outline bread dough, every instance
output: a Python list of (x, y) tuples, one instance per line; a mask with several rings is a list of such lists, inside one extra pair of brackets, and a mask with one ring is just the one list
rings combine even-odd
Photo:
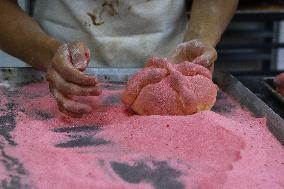
[(204, 67), (196, 64), (191, 63), (186, 61), (178, 64), (171, 64), (170, 61), (164, 58), (157, 58), (155, 57), (148, 60), (144, 68), (135, 74), (128, 82), (122, 98), (123, 103), (130, 107), (132, 110), (141, 115), (186, 115), (193, 114), (200, 111), (211, 109), (216, 100), (217, 92), (217, 86), (212, 81), (212, 76), (210, 71)]

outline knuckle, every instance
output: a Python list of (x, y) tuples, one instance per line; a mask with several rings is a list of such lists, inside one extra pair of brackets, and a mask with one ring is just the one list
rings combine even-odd
[(50, 85), (54, 85), (54, 80), (53, 82), (54, 78), (52, 76), (48, 76), (46, 79)]
[(55, 93), (53, 85), (50, 83), (49, 84), (49, 90), (51, 94), (55, 97), (56, 96)]
[(47, 72), (46, 77), (46, 79), (49, 83), (51, 79), (51, 78), (49, 74)]
[(46, 75), (46, 79), (50, 80), (52, 78), (53, 72), (52, 68), (50, 66), (47, 70)]
[(49, 90), (53, 97), (57, 100), (55, 93), (54, 95), (53, 87), (51, 86), (49, 86)]
[(100, 89), (96, 88), (93, 89), (89, 92), (96, 93), (100, 93), (101, 92)]
[(76, 46), (80, 47), (84, 47), (85, 46), (83, 42), (79, 41), (74, 42), (76, 43)]
[(70, 94), (70, 89), (64, 85), (62, 84), (57, 84), (56, 87), (61, 93), (66, 95), (69, 94)]
[(62, 53), (57, 52), (53, 57), (51, 62), (51, 66), (56, 66), (59, 62), (63, 62), (61, 60)]
[(69, 88), (71, 94), (72, 93), (75, 95), (79, 95), (84, 94), (84, 90), (80, 88), (76, 87), (72, 87), (74, 88)]
[(68, 110), (70, 107), (68, 103), (64, 102), (60, 105), (63, 107), (63, 108)]
[(64, 109), (59, 105), (58, 104), (58, 109), (61, 113), (65, 113)]
[(75, 42), (70, 43), (70, 46), (76, 46), (80, 44), (82, 42), (78, 41), (73, 41)]
[(58, 96), (59, 95), (57, 95), (54, 93), (53, 92), (53, 96), (56, 101), (58, 105), (59, 106), (63, 107), (62, 104), (63, 104), (62, 101)]

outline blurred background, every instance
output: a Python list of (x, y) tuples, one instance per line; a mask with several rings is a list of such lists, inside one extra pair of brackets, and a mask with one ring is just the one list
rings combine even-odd
[[(230, 25), (224, 34), (222, 39), (217, 48), (219, 56), (216, 66), (218, 70), (234, 71), (238, 72), (247, 71), (268, 72), (276, 70), (284, 70), (284, 0), (240, 0), (239, 8)], [(5, 64), (0, 66), (13, 66), (18, 67), (27, 66), (22, 62), (6, 54), (0, 50), (0, 59), (4, 60)], [(18, 0), (22, 8), (31, 14), (32, 12), (32, 0)], [(191, 0), (187, 1), (187, 2), (188, 17), (190, 17)]]
[[(240, 0), (239, 6), (237, 12), (222, 38), (221, 42), (218, 44), (217, 49), (219, 57), (216, 65), (216, 69), (221, 70), (234, 71), (238, 72), (243, 71), (270, 72), (271, 71), (284, 69), (284, 0)], [(187, 2), (188, 15), (190, 15), (191, 0)]]

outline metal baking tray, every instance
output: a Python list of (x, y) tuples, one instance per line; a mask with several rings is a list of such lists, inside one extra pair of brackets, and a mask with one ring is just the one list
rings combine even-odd
[(270, 93), (271, 94), (280, 102), (283, 103), (284, 106), (284, 98), (281, 94), (276, 91), (275, 86), (273, 82), (274, 77), (264, 77), (262, 82), (265, 87)]
[[(260, 99), (247, 88), (239, 81), (231, 75), (223, 72), (215, 72), (214, 78), (214, 82), (220, 87), (220, 89), (233, 97), (243, 106), (247, 108), (258, 117), (266, 117), (267, 121), (268, 127), (275, 137), (284, 145), (284, 120)], [(20, 85), (24, 83), (29, 83), (44, 80), (45, 76), (45, 73), (34, 69), (29, 67), (24, 68), (0, 68), (0, 85), (7, 85), (11, 86), (16, 85)], [(99, 81), (104, 82), (125, 82), (139, 69), (117, 68), (106, 68), (108, 69), (100, 68), (88, 68), (86, 71), (87, 74), (92, 75), (96, 75)]]

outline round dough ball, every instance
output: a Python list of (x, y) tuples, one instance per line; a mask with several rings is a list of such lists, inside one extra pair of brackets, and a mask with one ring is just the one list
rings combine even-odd
[(166, 59), (152, 58), (145, 64), (145, 68), (136, 73), (129, 81), (126, 89), (123, 95), (122, 101), (134, 111), (141, 115), (189, 115), (204, 110), (211, 109), (216, 100), (217, 92), (217, 86), (212, 81), (212, 76), (210, 71), (202, 66), (187, 62), (183, 62), (179, 64), (172, 64)]

